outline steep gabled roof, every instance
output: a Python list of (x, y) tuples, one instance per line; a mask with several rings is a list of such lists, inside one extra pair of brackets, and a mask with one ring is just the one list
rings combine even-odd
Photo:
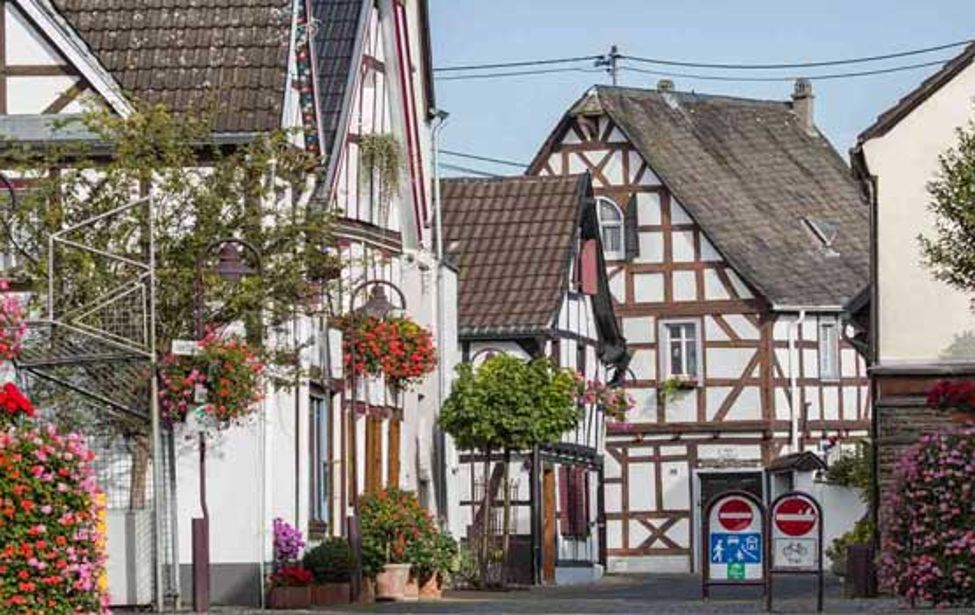
[(591, 187), (588, 175), (553, 177), (512, 177), (485, 179), (446, 179), (442, 181), (442, 200), (445, 239), (448, 251), (456, 260), (459, 268), (458, 311), (459, 328), (461, 337), (494, 334), (540, 334), (550, 331), (568, 286), (573, 248), (577, 239), (582, 210)]
[(861, 133), (858, 137), (858, 143), (862, 143), (868, 140), (885, 134), (905, 117), (972, 63), (975, 59), (975, 42), (965, 48), (961, 53), (944, 64), (942, 68), (934, 74), (926, 79), (916, 88), (899, 100), (897, 104), (880, 114), (875, 122)]
[(317, 71), (319, 101), (324, 140), (324, 151), (333, 152), (343, 109), (348, 103), (348, 98), (355, 80), (358, 53), (365, 24), (368, 18), (368, 11), (362, 10), (371, 4), (365, 0), (312, 0), (312, 15), (316, 25), (314, 37)]
[(257, 132), (281, 128), (292, 26), (292, 3), (287, 0), (53, 0), (53, 4), (77, 32), (101, 63), (128, 93), (149, 103), (162, 103), (176, 111), (199, 110), (212, 100), (216, 111), (215, 132)]
[(600, 86), (590, 91), (569, 114), (601, 112), (607, 114), (643, 156), (651, 168), (706, 233), (726, 260), (773, 305), (839, 307), (860, 290), (868, 278), (868, 214), (847, 166), (821, 133), (808, 134), (788, 103), (679, 92)]

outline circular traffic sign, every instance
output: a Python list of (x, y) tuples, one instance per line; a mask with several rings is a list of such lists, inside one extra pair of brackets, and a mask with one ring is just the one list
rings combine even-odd
[(754, 516), (751, 503), (741, 498), (730, 498), (722, 503), (718, 510), (717, 517), (719, 522), (727, 531), (734, 532), (739, 532), (744, 530), (751, 526)]
[(773, 512), (773, 519), (777, 528), (785, 535), (795, 537), (806, 535), (813, 531), (818, 521), (818, 516), (815, 506), (804, 498), (797, 496), (785, 498), (778, 504)]

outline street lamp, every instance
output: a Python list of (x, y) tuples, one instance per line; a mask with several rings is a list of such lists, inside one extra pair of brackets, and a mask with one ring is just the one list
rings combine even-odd
[[(194, 282), (193, 306), (194, 310), (194, 334), (197, 340), (201, 340), (205, 334), (205, 325), (204, 276), (206, 263), (211, 257), (216, 249), (220, 248), (217, 262), (212, 271), (225, 281), (237, 283), (247, 276), (262, 273), (262, 259), (260, 253), (255, 246), (246, 240), (234, 238), (226, 238), (213, 241), (202, 251), (197, 259)], [(192, 528), (193, 604), (195, 612), (207, 612), (209, 608), (209, 515), (206, 496), (206, 436), (202, 430), (199, 435), (199, 494), (202, 517), (192, 519)], [(240, 248), (250, 253), (257, 266), (255, 270), (242, 260)]]

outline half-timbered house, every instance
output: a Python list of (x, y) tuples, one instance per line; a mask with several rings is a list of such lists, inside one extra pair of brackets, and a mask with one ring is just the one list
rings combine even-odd
[[(230, 148), (269, 131), (284, 130), (293, 134), (293, 145), (321, 156), (322, 169), (311, 203), (330, 209), (335, 216), (334, 234), (343, 268), (335, 293), (326, 298), (336, 316), (367, 302), (376, 288), (386, 289), (391, 309), (407, 314), (442, 338), (452, 333), (453, 270), (442, 268), (433, 253), (430, 146), (434, 104), (426, 1), (368, 0), (228, 0), (220, 3), (184, 0), (120, 3), (110, 0), (0, 0), (0, 140), (43, 145), (59, 139), (82, 140), (93, 137), (82, 128), (62, 121), (77, 118), (88, 104), (101, 105), (125, 117), (141, 102), (164, 104), (175, 112), (212, 110), (214, 141)], [(315, 539), (345, 532), (345, 521), (361, 491), (390, 484), (418, 490), (434, 510), (445, 494), (436, 490), (434, 419), (443, 385), (435, 376), (391, 401), (382, 382), (352, 384), (342, 376), (340, 344), (324, 319), (303, 319), (285, 333), (300, 343), (315, 342), (301, 357), (308, 376), (293, 391), (270, 393), (261, 410), (268, 421), (223, 433), (209, 464), (211, 595), (214, 602), (258, 605), (265, 562), (271, 561), (270, 520), (281, 516)], [(132, 536), (124, 528), (129, 510), (118, 510), (122, 542), (111, 540), (110, 589), (119, 603), (142, 604), (152, 600), (150, 520)], [(197, 468), (193, 451), (177, 450), (174, 517), (179, 533), (156, 558), (179, 558), (179, 565), (168, 567), (166, 591), (190, 593), (190, 518), (199, 516)], [(359, 145), (370, 135), (384, 139), (396, 156), (393, 176), (365, 163)], [(449, 374), (457, 343), (438, 340), (440, 360)], [(351, 410), (353, 399), (381, 412), (368, 419)], [(4, 269), (17, 263), (5, 257)]]
[(589, 172), (592, 176), (612, 297), (633, 357), (625, 384), (639, 405), (627, 429), (611, 429), (606, 446), (607, 545), (611, 571), (694, 570), (702, 501), (731, 485), (767, 497), (763, 468), (782, 454), (817, 448), (829, 438), (867, 435), (869, 409), (863, 361), (845, 340), (839, 317), (842, 305), (859, 290), (867, 276), (867, 214), (845, 164), (813, 123), (811, 85), (800, 80), (791, 101), (767, 101), (679, 92), (666, 80), (655, 89), (594, 86), (568, 110), (535, 157), (528, 173), (546, 177)]
[[(525, 358), (548, 357), (588, 379), (608, 382), (622, 375), (628, 356), (610, 298), (590, 177), (586, 173), (561, 177), (509, 177), (494, 179), (449, 179), (442, 182), (445, 233), (449, 252), (459, 268), (458, 329), (462, 360), (477, 364), (493, 354), (506, 353)], [(489, 476), (483, 476), (482, 458), (463, 450), (450, 464), (454, 497), (450, 523), (454, 535), (469, 537), (481, 531), (501, 528), (499, 522), (486, 520), (479, 510), (485, 488), (500, 504), (502, 488), (508, 488), (514, 503), (513, 546), (509, 561), (512, 579), (525, 582), (568, 583), (594, 579), (605, 565), (605, 537), (598, 522), (602, 513), (602, 456), (605, 440), (605, 417), (597, 406), (586, 406), (575, 430), (536, 451), (522, 451), (512, 463), (513, 484), (502, 487), (503, 461), (494, 462)]]

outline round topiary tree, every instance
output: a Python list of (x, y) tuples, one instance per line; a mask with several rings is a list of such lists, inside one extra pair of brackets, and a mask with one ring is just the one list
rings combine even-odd
[(882, 581), (890, 591), (911, 601), (941, 606), (975, 606), (975, 429), (969, 429), (923, 436), (917, 446), (906, 455), (899, 464), (897, 481), (890, 494), (884, 518), (881, 571)]
[(29, 420), (0, 433), (0, 613), (107, 613), (107, 583), (105, 572), (103, 497), (98, 490), (91, 462), (94, 456), (79, 434), (61, 434), (52, 426), (40, 426)]

